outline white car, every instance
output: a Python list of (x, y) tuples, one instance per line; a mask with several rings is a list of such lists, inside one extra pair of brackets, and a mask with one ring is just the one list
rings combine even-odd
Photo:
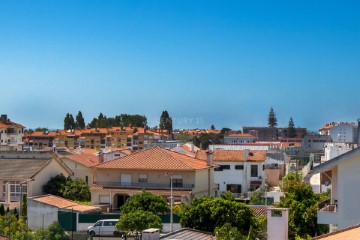
[(121, 232), (115, 229), (115, 225), (116, 225), (119, 219), (104, 219), (98, 221), (93, 225), (88, 227), (88, 229), (87, 231), (90, 236), (120, 236), (122, 235)]

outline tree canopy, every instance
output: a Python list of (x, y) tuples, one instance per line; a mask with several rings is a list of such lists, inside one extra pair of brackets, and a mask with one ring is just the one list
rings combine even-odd
[(193, 141), (194, 145), (204, 150), (208, 148), (210, 144), (219, 144), (223, 142), (223, 137), (221, 134), (207, 133), (203, 133), (198, 136), (194, 137), (193, 136)]
[(268, 127), (276, 127), (277, 125), (277, 118), (275, 113), (272, 107), (271, 106), (270, 111), (268, 117)]
[(160, 117), (159, 129), (160, 128), (162, 130), (167, 130), (168, 135), (169, 134), (172, 134), (173, 126), (172, 119), (167, 111), (165, 111), (167, 110), (163, 111)]
[(296, 130), (294, 126), (294, 122), (292, 117), (291, 116), (288, 124), (287, 135), (288, 138), (292, 138), (296, 137)]
[(257, 226), (255, 217), (253, 211), (242, 203), (218, 197), (215, 198), (213, 197), (202, 196), (202, 197), (195, 198), (191, 204), (189, 203), (184, 204), (181, 210), (180, 214), (181, 218), (180, 223), (182, 227), (194, 228), (202, 231), (213, 232), (216, 227), (221, 227), (227, 223), (234, 227), (243, 234), (247, 234), (249, 231), (251, 226)]
[(79, 111), (76, 117), (76, 128), (79, 129), (84, 129), (85, 127), (85, 121), (81, 111)]
[(93, 119), (89, 124), (90, 127), (94, 128), (98, 128), (119, 127), (130, 127), (128, 126), (137, 127), (146, 127), (147, 125), (147, 118), (144, 116), (136, 114), (135, 115), (125, 114), (116, 115), (115, 117), (108, 117), (100, 113), (98, 117)]
[(121, 207), (121, 211), (124, 213), (130, 213), (139, 210), (151, 212), (155, 214), (164, 213), (168, 212), (169, 208), (167, 204), (164, 200), (160, 195), (156, 195), (149, 192), (144, 191), (142, 192), (134, 195), (127, 199), (127, 200), (123, 206)]
[(58, 196), (63, 197), (63, 193), (61, 191), (63, 187), (63, 185), (65, 185), (67, 180), (71, 179), (70, 178), (66, 178), (63, 174), (59, 174), (54, 177), (51, 177), (49, 181), (43, 186), (43, 190), (45, 193), (54, 195)]
[(146, 229), (151, 228), (157, 228), (161, 229), (161, 218), (155, 214), (151, 212), (140, 210), (136, 210), (134, 211), (122, 214), (120, 218), (118, 223), (116, 225), (116, 229), (120, 230), (126, 233), (132, 233), (132, 235), (136, 239), (141, 239), (141, 232)]
[(72, 130), (76, 128), (75, 122), (72, 114), (68, 113), (67, 113), (64, 119), (64, 130)]

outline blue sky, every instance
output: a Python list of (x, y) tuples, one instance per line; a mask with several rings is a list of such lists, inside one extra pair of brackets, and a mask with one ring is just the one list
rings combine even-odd
[(167, 110), (174, 119), (175, 128), (209, 128), (212, 123), (218, 128), (227, 127), (239, 129), (243, 126), (266, 126), (269, 109), (273, 107), (277, 115), (279, 126), (287, 126), (291, 115), (296, 125), (314, 130), (328, 122), (335, 121), (356, 121), (360, 116), (359, 86), (360, 82), (360, 1), (195, 1), (191, 0), (153, 1), (146, 0), (88, 1), (6, 1), (0, 0), (0, 81), (2, 86), (0, 106), (1, 113), (7, 113), (12, 120), (31, 128), (37, 127), (62, 128), (65, 115), (68, 111), (74, 115), (81, 109), (87, 123), (100, 113), (110, 116), (125, 113), (146, 115), (150, 126), (156, 125), (163, 110)]

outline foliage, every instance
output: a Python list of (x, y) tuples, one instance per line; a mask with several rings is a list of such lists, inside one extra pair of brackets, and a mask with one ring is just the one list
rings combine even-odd
[(72, 115), (72, 114), (67, 113), (64, 119), (64, 130), (74, 129), (76, 128), (74, 119)]
[(265, 201), (264, 195), (266, 191), (264, 190), (258, 190), (253, 192), (250, 198), (250, 200), (249, 204), (254, 205), (262, 205), (266, 204), (266, 199)]
[(129, 198), (121, 208), (122, 213), (128, 213), (133, 212), (137, 210), (139, 210), (151, 212), (155, 214), (168, 212), (169, 208), (167, 204), (164, 200), (160, 195), (155, 195), (149, 192), (143, 191), (140, 193), (136, 194)]
[(287, 135), (288, 138), (295, 138), (296, 136), (296, 130), (294, 126), (293, 118), (291, 117), (288, 124)]
[(290, 173), (283, 177), (279, 184), (279, 186), (282, 192), (290, 192), (294, 185), (296, 185), (297, 181), (301, 181), (302, 179), (302, 173), (300, 172), (296, 173), (294, 172), (290, 172)]
[(217, 240), (242, 240), (246, 238), (242, 235), (242, 234), (236, 227), (232, 227), (230, 223), (225, 223), (223, 226), (215, 228), (215, 235)]
[(76, 117), (76, 128), (79, 129), (84, 129), (85, 127), (85, 121), (84, 119), (81, 111), (79, 111)]
[(231, 129), (229, 128), (225, 128), (227, 127), (221, 129), (221, 135), (226, 136), (228, 135), (229, 131), (231, 131)]
[(176, 136), (176, 140), (180, 140), (184, 142), (190, 142), (192, 140), (192, 136), (188, 134), (177, 134)]
[(270, 111), (268, 117), (268, 127), (276, 127), (277, 125), (277, 118), (275, 113), (272, 107), (271, 106)]
[(286, 179), (283, 179), (288, 183), (284, 184), (282, 188), (286, 188), (285, 196), (283, 197), (277, 207), (289, 208), (289, 239), (293, 239), (297, 236), (304, 238), (306, 238), (308, 235), (313, 237), (319, 234), (322, 234), (325, 229), (321, 226), (317, 224), (317, 212), (318, 204), (320, 200), (320, 196), (315, 194), (312, 189), (310, 185), (302, 182), (298, 182), (294, 179), (294, 175), (293, 175)]
[(68, 240), (72, 239), (67, 235), (64, 229), (60, 226), (59, 222), (56, 221), (47, 227), (49, 228), (42, 229), (42, 228), (36, 231), (34, 235), (35, 240), (36, 239), (53, 240)]
[(182, 206), (182, 210), (180, 214), (181, 218), (180, 223), (182, 227), (194, 228), (203, 231), (214, 232), (215, 228), (223, 226), (226, 223), (228, 223), (235, 227), (243, 234), (247, 234), (249, 231), (251, 226), (257, 227), (256, 220), (253, 211), (242, 203), (230, 200), (225, 199), (220, 197), (215, 198), (213, 197), (202, 196), (202, 197), (195, 198), (191, 204), (186, 203)]
[(65, 198), (77, 201), (89, 201), (91, 196), (90, 194), (90, 190), (85, 180), (77, 178), (78, 179), (72, 180), (73, 179), (68, 179), (64, 185), (62, 185), (61, 190), (60, 190), (64, 198)]
[(159, 129), (160, 128), (162, 130), (167, 130), (167, 132), (169, 135), (172, 134), (173, 125), (172, 120), (172, 119), (166, 110), (164, 111), (163, 111), (160, 117)]
[(21, 208), (21, 216), (23, 217), (27, 217), (27, 196), (25, 193), (22, 197), (22, 206), (20, 206)]
[(161, 218), (153, 213), (141, 210), (137, 210), (121, 215), (121, 216), (118, 223), (116, 225), (116, 229), (129, 233), (130, 232), (135, 233), (134, 236), (135, 239), (141, 239), (141, 232), (146, 229), (151, 228), (160, 228), (161, 230)]
[(222, 193), (220, 197), (226, 200), (229, 200), (234, 201), (235, 199), (235, 198), (232, 192), (231, 191), (227, 191), (224, 193)]
[(70, 178), (66, 178), (63, 174), (59, 174), (54, 177), (50, 177), (52, 178), (43, 186), (43, 189), (45, 193), (54, 195), (58, 196), (63, 197), (63, 193), (61, 191), (63, 187)]
[(215, 130), (216, 129), (214, 125), (212, 124), (210, 128), (211, 130)]
[(128, 126), (137, 127), (146, 127), (147, 125), (147, 117), (136, 114), (135, 115), (123, 114), (117, 115), (114, 117), (107, 117), (101, 113), (100, 113), (98, 117), (99, 118), (93, 118), (93, 119), (89, 124), (90, 127), (94, 128), (98, 128), (119, 127), (130, 127)]
[(3, 216), (0, 216), (0, 236), (8, 237), (9, 238), (13, 240), (22, 240), (27, 238), (27, 236), (30, 236), (29, 240), (31, 237), (31, 233), (26, 224), (23, 218), (21, 218), (17, 219), (15, 215), (10, 213), (8, 213)]
[(212, 144), (219, 144), (223, 142), (223, 137), (221, 134), (207, 133), (203, 133), (193, 138), (193, 142), (195, 146), (199, 147), (204, 150), (208, 149), (209, 145)]

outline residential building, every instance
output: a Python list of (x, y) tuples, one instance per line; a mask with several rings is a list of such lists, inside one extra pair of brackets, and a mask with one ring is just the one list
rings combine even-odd
[(21, 151), (23, 147), (24, 127), (25, 129), (25, 127), (18, 123), (13, 122), (8, 119), (7, 115), (3, 114), (0, 117), (0, 151)]
[(102, 163), (93, 167), (95, 181), (91, 191), (91, 203), (94, 205), (100, 205), (105, 208), (110, 208), (117, 211), (125, 202), (127, 198), (144, 190), (160, 195), (167, 199), (171, 196), (171, 181), (172, 183), (172, 192), (175, 201), (191, 201), (193, 197), (204, 195), (214, 195), (216, 190), (213, 178), (213, 169), (212, 158), (210, 153), (208, 159), (205, 161), (158, 147), (142, 150), (114, 160)]
[[(264, 185), (265, 181), (264, 167), (264, 163), (266, 159), (266, 151), (234, 150), (215, 150), (213, 153), (213, 162), (219, 166), (214, 171), (214, 181), (218, 186), (219, 194), (230, 191), (237, 197), (243, 196), (247, 197), (249, 192), (253, 191)], [(203, 150), (197, 152), (196, 157), (197, 159), (206, 160), (207, 156), (207, 152)]]
[(312, 175), (319, 173), (323, 173), (324, 174), (321, 180), (322, 183), (327, 182), (331, 184), (331, 198), (321, 204), (318, 213), (318, 224), (330, 224), (330, 230), (343, 229), (352, 226), (360, 222), (360, 209), (356, 200), (360, 198), (360, 189), (358, 186), (360, 179), (359, 171), (360, 167), (360, 148), (356, 148), (329, 160), (319, 165), (314, 167), (311, 173), (307, 178)]
[(242, 134), (236, 133), (238, 134), (229, 134), (229, 135), (224, 137), (224, 144), (234, 144), (247, 143), (251, 143), (255, 142), (256, 138), (256, 137), (250, 134)]
[(357, 134), (358, 130), (357, 129), (357, 125), (353, 123), (341, 122), (334, 122), (327, 124), (319, 129), (319, 134), (322, 135), (327, 135), (331, 137), (331, 141), (333, 142), (348, 143), (357, 143), (358, 138)]
[(360, 239), (360, 224), (358, 224), (353, 226), (352, 226), (341, 230), (326, 234), (313, 238), (313, 240), (351, 240)]
[(54, 177), (59, 174), (62, 174), (67, 177), (73, 174), (71, 170), (56, 156), (54, 154), (43, 152), (24, 152), (4, 151), (0, 153), (0, 197), (2, 201), (7, 203), (20, 201), (21, 195), (25, 194), (29, 197), (44, 194), (42, 187), (49, 181), (51, 177)]
[(325, 145), (327, 142), (331, 142), (331, 137), (328, 135), (310, 134), (306, 134), (308, 135), (305, 135), (302, 141), (302, 147), (305, 149), (317, 150), (319, 151), (324, 149)]
[[(265, 127), (243, 127), (243, 131), (241, 131), (245, 134), (250, 134), (254, 136), (257, 140), (258, 141), (277, 141), (281, 139), (288, 138), (287, 134), (288, 128), (275, 128)], [(306, 136), (307, 130), (306, 128), (295, 128), (296, 133), (296, 137), (294, 138), (301, 139), (302, 139), (305, 134)]]

